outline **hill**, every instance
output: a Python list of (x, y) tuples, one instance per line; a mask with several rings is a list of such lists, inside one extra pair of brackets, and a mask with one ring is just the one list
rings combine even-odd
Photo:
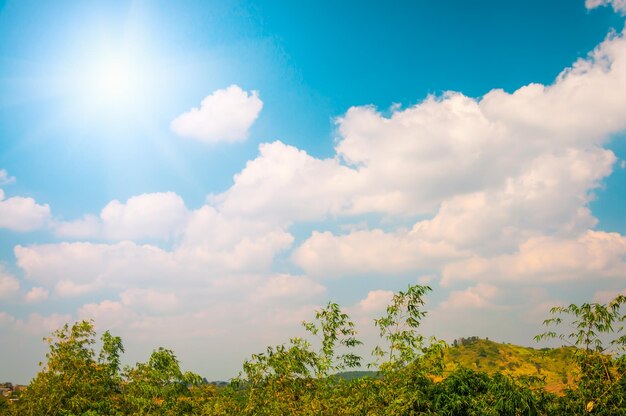
[(546, 379), (546, 390), (558, 393), (562, 391), (565, 386), (573, 383), (573, 374), (571, 370), (573, 361), (574, 349), (566, 347), (537, 349), (509, 344), (499, 343), (485, 339), (472, 338), (457, 340), (454, 345), (447, 349), (445, 353), (445, 367), (444, 374), (452, 371), (459, 366), (487, 373), (491, 375), (499, 372), (516, 377), (534, 376)]
[[(574, 349), (566, 347), (537, 349), (472, 337), (458, 340), (445, 351), (444, 360), (445, 364), (444, 377), (458, 367), (462, 367), (483, 372), (492, 375), (498, 372), (515, 377), (538, 377), (544, 379), (546, 384), (546, 390), (557, 393), (561, 392), (565, 386), (573, 384), (574, 375), (571, 370), (573, 359)], [(352, 371), (338, 374), (337, 376), (348, 380), (363, 377), (376, 377), (377, 373), (373, 371)]]

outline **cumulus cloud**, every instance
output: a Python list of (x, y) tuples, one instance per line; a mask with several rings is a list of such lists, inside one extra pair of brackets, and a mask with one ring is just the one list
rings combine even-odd
[(12, 323), (13, 329), (17, 331), (39, 336), (44, 335), (48, 335), (52, 332), (62, 327), (63, 325), (72, 321), (72, 316), (69, 314), (61, 314), (55, 313), (48, 315), (44, 315), (37, 313), (30, 313), (26, 319), (21, 319), (13, 318)]
[(0, 228), (5, 228), (10, 230), (23, 232), (35, 230), (44, 227), (50, 219), (50, 209), (47, 204), (41, 205), (36, 203), (35, 199), (16, 196), (6, 199), (4, 193), (0, 189)]
[(356, 172), (342, 165), (335, 159), (318, 159), (311, 156), (304, 151), (278, 141), (259, 145), (259, 157), (247, 163), (243, 171), (235, 176), (233, 185), (227, 192), (211, 197), (211, 201), (223, 212), (233, 215), (253, 217), (285, 222), (320, 219), (328, 215), (349, 209), (350, 197), (361, 180)]
[(380, 273), (384, 274), (405, 272), (420, 269), (437, 267), (452, 259), (463, 257), (463, 253), (458, 251), (450, 244), (444, 241), (427, 241), (410, 231), (401, 231), (388, 233), (378, 229), (356, 231), (343, 235), (338, 236), (328, 232), (320, 232), (314, 231), (312, 235), (296, 249), (293, 255), (294, 262), (309, 274), (319, 277), (334, 277), (340, 275)]
[[(439, 97), (430, 96), (421, 103), (405, 109), (396, 109), (388, 118), (370, 106), (350, 108), (344, 116), (337, 119), (338, 135), (335, 158), (317, 159), (298, 149), (279, 142), (261, 145), (259, 155), (235, 178), (233, 186), (224, 193), (214, 196), (212, 200), (223, 212), (243, 215), (274, 216), (293, 221), (369, 213), (410, 216), (435, 214), (443, 201), (468, 194), (503, 189), (523, 180), (536, 182), (535, 192), (548, 180), (537, 175), (550, 175), (549, 163), (561, 158), (567, 159), (582, 177), (576, 188), (569, 189), (567, 178), (559, 178), (561, 187), (568, 195), (579, 199), (611, 172), (615, 157), (610, 151), (600, 148), (613, 134), (626, 128), (626, 96), (621, 93), (626, 87), (626, 42), (622, 34), (608, 38), (591, 53), (561, 73), (552, 85), (530, 84), (512, 93), (494, 89), (478, 100), (450, 91)], [(584, 164), (594, 157), (601, 158), (596, 172), (586, 174)], [(571, 200), (563, 198), (557, 208), (571, 205)]]
[(79, 319), (92, 320), (101, 328), (114, 329), (125, 328), (131, 328), (140, 316), (121, 303), (121, 302), (106, 300), (99, 303), (91, 303), (83, 305), (77, 312)]
[(252, 300), (264, 302), (271, 301), (279, 301), (283, 302), (293, 300), (300, 301), (318, 296), (326, 291), (325, 287), (303, 276), (295, 276), (284, 274), (280, 274), (270, 278), (258, 286), (251, 296)]
[[(167, 281), (181, 275), (199, 279), (210, 274), (269, 272), (277, 253), (290, 247), (294, 239), (287, 228), (294, 223), (375, 213), (402, 218), (422, 217), (407, 228), (391, 230), (357, 228), (337, 235), (329, 231), (315, 231), (293, 252), (291, 259), (309, 275), (317, 277), (369, 273), (442, 272), (443, 281), (491, 279), (493, 274), (514, 278), (525, 273), (556, 281), (566, 278), (560, 267), (528, 267), (545, 250), (583, 251), (592, 265), (600, 261), (601, 253), (580, 247), (592, 247), (605, 234), (589, 232), (597, 223), (588, 206), (594, 191), (611, 172), (616, 160), (614, 153), (602, 147), (614, 133), (626, 129), (626, 50), (624, 35), (611, 35), (589, 55), (561, 73), (552, 85), (530, 84), (510, 94), (496, 89), (477, 100), (452, 91), (385, 116), (372, 107), (353, 107), (337, 120), (339, 135), (334, 158), (318, 159), (295, 147), (278, 142), (260, 145), (259, 154), (235, 177), (231, 189), (209, 197), (209, 205), (189, 211), (180, 197), (172, 192), (138, 195), (125, 202), (111, 201), (99, 214), (57, 226), (58, 235), (80, 238), (98, 236), (114, 240), (134, 240), (114, 244), (70, 243), (16, 247), (15, 254), (27, 277), (65, 294), (78, 294), (104, 287), (124, 287), (124, 279), (135, 281)], [(233, 85), (206, 98), (204, 108), (193, 112), (197, 117), (230, 95), (261, 106), (259, 98)], [(172, 249), (136, 243), (143, 239), (174, 241)], [(606, 259), (613, 273), (621, 267), (618, 254)], [(611, 253), (619, 253), (619, 236), (608, 238)], [(547, 277), (554, 269), (558, 276)]]
[(589, 230), (575, 239), (544, 236), (533, 237), (521, 244), (519, 249), (516, 253), (489, 257), (476, 256), (469, 259), (447, 265), (442, 269), (442, 284), (446, 285), (459, 280), (474, 280), (531, 282), (532, 281), (555, 282), (559, 281), (601, 278), (619, 278), (626, 275), (626, 237), (616, 233)]
[(270, 269), (275, 255), (291, 245), (293, 237), (283, 230), (246, 222), (230, 221), (216, 213), (213, 209), (207, 207), (193, 213), (188, 225), (191, 229), (177, 249), (169, 250), (152, 245), (126, 241), (110, 244), (85, 242), (44, 244), (25, 246), (16, 246), (14, 250), (18, 265), (24, 271), (26, 278), (48, 287), (54, 287), (58, 294), (64, 296), (75, 296), (105, 288), (115, 288), (122, 289), (132, 284), (173, 285), (186, 281), (208, 281), (225, 274), (266, 271)]
[(102, 210), (98, 218), (92, 215), (87, 215), (76, 221), (58, 223), (55, 227), (56, 233), (59, 237), (84, 238), (88, 237), (95, 238), (99, 237), (111, 240), (138, 240), (151, 239), (168, 240), (181, 233), (189, 213), (182, 198), (173, 192), (162, 192), (137, 195), (130, 198), (124, 203), (114, 200), (108, 203)]
[(472, 253), (493, 254), (514, 251), (530, 237), (546, 233), (576, 236), (594, 226), (596, 222), (587, 206), (592, 197), (589, 191), (599, 186), (600, 180), (610, 173), (615, 158), (611, 151), (595, 148), (586, 151), (571, 149), (559, 154), (541, 155), (531, 162), (523, 173), (506, 181), (501, 187), (452, 197), (443, 201), (436, 215), (431, 219), (416, 222), (412, 229), (387, 232), (380, 230), (359, 230), (336, 236), (329, 232), (315, 232), (297, 248), (293, 256), (294, 261), (308, 273), (318, 276), (362, 273), (395, 273), (436, 268), (468, 256)]
[(96, 238), (102, 236), (102, 224), (99, 218), (93, 215), (86, 215), (78, 220), (62, 222), (57, 222), (54, 226), (55, 233), (57, 237), (66, 238), (75, 238), (79, 239), (92, 238)]
[(449, 295), (448, 298), (439, 305), (440, 308), (447, 309), (458, 309), (465, 310), (473, 308), (489, 308), (493, 307), (491, 302), (498, 294), (498, 288), (489, 284), (481, 283), (477, 285), (463, 290), (452, 291)]
[(361, 310), (367, 313), (379, 313), (384, 310), (390, 304), (393, 297), (394, 293), (393, 291), (383, 290), (375, 290), (369, 292), (365, 298), (358, 302), (357, 307)]
[(30, 303), (34, 303), (43, 301), (47, 299), (49, 295), (49, 291), (42, 287), (33, 287), (25, 296), (25, 300)]
[(126, 290), (120, 293), (121, 303), (126, 306), (135, 308), (144, 309), (154, 312), (165, 312), (175, 310), (179, 305), (179, 300), (175, 293), (169, 292), (163, 292), (151, 289), (143, 289), (136, 288)]
[(180, 136), (196, 139), (204, 142), (213, 143), (222, 141), (229, 142), (243, 141), (247, 138), (249, 129), (257, 118), (263, 106), (257, 91), (247, 92), (237, 85), (232, 85), (225, 89), (217, 90), (202, 100), (200, 108), (193, 108), (189, 111), (179, 116), (171, 122), (171, 128), (173, 132)]
[(15, 177), (10, 177), (6, 169), (0, 169), (0, 186), (14, 183), (15, 181)]
[(605, 6), (609, 5), (617, 12), (622, 14), (626, 14), (626, 0), (585, 0), (585, 5), (587, 9), (593, 9), (601, 6)]
[(575, 236), (596, 225), (596, 220), (586, 205), (594, 198), (590, 191), (600, 186), (602, 178), (610, 174), (615, 158), (612, 152), (598, 148), (586, 149), (569, 149), (562, 152), (542, 155), (529, 163), (525, 170), (516, 177), (507, 179), (501, 187), (457, 196), (444, 200), (433, 219), (416, 222), (412, 232), (428, 240), (444, 240), (459, 248), (470, 249), (475, 252), (486, 253), (513, 251), (530, 236), (543, 233)]
[[(387, 118), (371, 107), (353, 107), (338, 121), (340, 136), (336, 149), (338, 157), (347, 164), (334, 167), (335, 175), (348, 179), (342, 203), (331, 208), (335, 214), (372, 213), (416, 215), (431, 213), (433, 217), (415, 222), (410, 231), (359, 230), (340, 235), (316, 231), (297, 249), (293, 257), (296, 263), (312, 274), (349, 274), (350, 269), (362, 274), (367, 270), (378, 272), (410, 271), (437, 266), (437, 260), (461, 265), (457, 272), (469, 276), (462, 268), (477, 261), (460, 259), (468, 255), (492, 263), (526, 251), (537, 241), (557, 241), (574, 246), (591, 235), (587, 233), (597, 222), (587, 205), (594, 197), (593, 192), (612, 171), (616, 158), (612, 151), (602, 147), (614, 134), (626, 128), (626, 75), (626, 41), (623, 35), (611, 35), (589, 55), (561, 73), (552, 85), (530, 84), (510, 94), (496, 89), (477, 100), (450, 92), (439, 98), (432, 97), (406, 110), (397, 109)], [(277, 177), (258, 177), (265, 188), (278, 183)], [(486, 266), (472, 275), (474, 279), (490, 279)], [(554, 280), (564, 279), (566, 275), (548, 277), (545, 270), (536, 276)], [(451, 276), (455, 266), (445, 266), (446, 276)], [(504, 267), (498, 267), (501, 276), (509, 276)], [(255, 197), (251, 186), (245, 191)], [(247, 177), (243, 185), (255, 182)], [(617, 257), (612, 262), (619, 268)], [(349, 173), (337, 173), (347, 168)]]
[(123, 242), (110, 245), (81, 242), (79, 243), (67, 243), (24, 246), (16, 246), (14, 250), (17, 259), (17, 263), (24, 272), (27, 279), (48, 287), (54, 287), (60, 296), (72, 296), (107, 287), (125, 287), (129, 282), (154, 281), (160, 276), (173, 276), (171, 255), (159, 248), (147, 245), (140, 245), (130, 242)]
[(14, 276), (10, 274), (5, 271), (0, 267), (0, 298), (8, 298), (14, 295), (18, 291), (20, 287), (19, 282)]

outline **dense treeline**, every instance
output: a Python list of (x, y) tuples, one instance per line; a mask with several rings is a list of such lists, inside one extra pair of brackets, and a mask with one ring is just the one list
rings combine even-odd
[(546, 320), (547, 332), (537, 336), (537, 340), (556, 338), (577, 347), (572, 364), (577, 371), (576, 383), (559, 395), (546, 392), (538, 378), (515, 378), (501, 374), (490, 375), (460, 367), (442, 378), (445, 343), (436, 339), (423, 337), (418, 331), (421, 320), (425, 315), (423, 298), (430, 287), (415, 285), (395, 294), (384, 316), (374, 322), (380, 333), (380, 344), (373, 351), (377, 376), (345, 380), (332, 374), (362, 365), (362, 358), (353, 353), (353, 348), (360, 344), (353, 323), (337, 304), (331, 303), (317, 312), (314, 321), (304, 323), (304, 328), (321, 342), (318, 350), (306, 339), (294, 338), (285, 344), (269, 348), (245, 361), (241, 375), (223, 387), (205, 383), (197, 374), (182, 371), (173, 351), (161, 348), (154, 351), (147, 362), (122, 369), (120, 359), (124, 349), (121, 339), (106, 332), (101, 337), (101, 349), (95, 351), (96, 335), (92, 323), (83, 321), (59, 329), (46, 339), (50, 347), (42, 369), (15, 403), (0, 402), (0, 415), (177, 415), (566, 415), (571, 414), (626, 415), (626, 360), (624, 356), (626, 336), (622, 333), (624, 296), (619, 296), (607, 304), (587, 304), (552, 308), (552, 317)]

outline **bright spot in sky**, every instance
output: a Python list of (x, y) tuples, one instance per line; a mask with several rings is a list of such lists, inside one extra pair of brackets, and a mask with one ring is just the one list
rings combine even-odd
[(125, 62), (111, 62), (100, 69), (95, 75), (94, 83), (96, 83), (97, 91), (97, 95), (102, 99), (109, 101), (124, 101), (132, 98), (134, 85), (136, 84), (137, 80), (132, 68), (128, 66)]
[(143, 86), (146, 78), (145, 70), (139, 63), (126, 57), (114, 57), (101, 58), (82, 69), (83, 75), (80, 91), (81, 101), (88, 103), (91, 108), (101, 112), (135, 111), (146, 98), (147, 92)]

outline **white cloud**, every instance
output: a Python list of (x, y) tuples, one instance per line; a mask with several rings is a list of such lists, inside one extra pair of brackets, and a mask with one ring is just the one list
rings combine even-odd
[(266, 221), (238, 216), (225, 214), (213, 207), (206, 205), (192, 212), (186, 225), (181, 241), (181, 249), (203, 248), (209, 251), (227, 251), (240, 249), (245, 246), (253, 244), (261, 238), (265, 243), (269, 243), (268, 248), (277, 247), (285, 247), (291, 243), (292, 237), (281, 227)]
[(86, 215), (82, 218), (77, 220), (66, 222), (59, 222), (53, 225), (57, 237), (66, 238), (96, 238), (102, 236), (102, 225), (99, 219), (92, 215)]
[(251, 299), (257, 301), (268, 302), (279, 301), (283, 302), (293, 300), (300, 302), (305, 299), (309, 299), (318, 296), (326, 291), (325, 287), (303, 276), (293, 276), (285, 274), (280, 274), (274, 276), (260, 284), (252, 294)]
[(507, 180), (502, 187), (453, 197), (443, 201), (436, 216), (431, 219), (416, 223), (412, 232), (429, 241), (446, 241), (457, 247), (483, 253), (514, 251), (524, 241), (531, 236), (544, 233), (551, 234), (565, 234), (575, 236), (594, 226), (597, 222), (586, 205), (592, 198), (590, 191), (600, 186), (600, 180), (608, 175), (615, 160), (612, 152), (597, 147), (585, 150), (569, 149), (560, 154), (541, 155), (531, 162), (519, 176)]
[[(4, 228), (20, 232), (32, 231), (43, 227), (47, 225), (50, 219), (50, 209), (47, 204), (41, 205), (36, 203), (33, 198), (17, 196), (6, 199), (4, 191), (0, 188), (0, 228)], [(10, 177), (5, 169), (0, 169), (0, 186), (10, 184), (15, 182), (15, 177)]]
[(405, 272), (419, 269), (436, 267), (456, 258), (463, 257), (464, 254), (445, 241), (427, 241), (410, 231), (401, 231), (389, 233), (377, 229), (369, 231), (355, 231), (345, 235), (336, 236), (329, 232), (314, 232), (293, 254), (293, 261), (309, 274), (319, 277), (334, 277), (338, 275), (374, 273), (380, 273), (384, 274)]
[(246, 221), (230, 221), (208, 206), (193, 213), (189, 223), (190, 231), (183, 238), (180, 246), (170, 251), (153, 245), (124, 241), (112, 244), (99, 244), (84, 242), (16, 246), (14, 250), (18, 265), (24, 271), (26, 278), (48, 287), (53, 287), (60, 296), (75, 296), (105, 288), (124, 288), (135, 285), (167, 285), (172, 286), (186, 282), (210, 281), (225, 275), (250, 272), (261, 273), (270, 270), (275, 255), (291, 245), (293, 237), (285, 231)]
[[(469, 255), (482, 259), (526, 250), (533, 242), (552, 238), (573, 244), (597, 223), (587, 204), (594, 198), (593, 192), (612, 171), (616, 158), (612, 152), (601, 147), (613, 134), (626, 128), (626, 52), (626, 39), (612, 35), (589, 55), (562, 73), (552, 85), (531, 84), (510, 94), (500, 90), (492, 90), (479, 101), (449, 92), (439, 99), (432, 97), (417, 105), (385, 117), (370, 107), (352, 107), (339, 122), (338, 156), (351, 166), (349, 174), (337, 173), (346, 167), (335, 163), (334, 174), (323, 173), (321, 178), (346, 178), (342, 202), (327, 210), (339, 215), (364, 212), (413, 215), (432, 212), (432, 218), (415, 222), (411, 231), (356, 231), (337, 236), (327, 232), (316, 232), (296, 250), (293, 259), (309, 273), (316, 275), (408, 271), (431, 267)], [(256, 175), (266, 188), (289, 194), (289, 186), (276, 187), (277, 177)], [(253, 201), (258, 200), (251, 185), (246, 192)], [(473, 279), (491, 278), (475, 273)], [(259, 184), (247, 176), (246, 183)], [(323, 189), (329, 181), (323, 181), (318, 185)], [(298, 187), (307, 183), (298, 178)]]
[(180, 302), (176, 294), (171, 292), (162, 292), (151, 289), (141, 289), (135, 288), (126, 290), (120, 293), (121, 303), (128, 307), (144, 309), (154, 312), (165, 312), (174, 310), (179, 306)]
[(446, 285), (458, 280), (483, 280), (495, 282), (529, 282), (538, 281), (549, 282), (601, 278), (619, 278), (626, 275), (626, 238), (617, 233), (609, 233), (598, 231), (588, 231), (574, 239), (564, 239), (557, 237), (540, 236), (531, 238), (521, 244), (518, 252), (490, 257), (478, 256), (445, 266), (442, 271), (442, 284)]
[(619, 13), (626, 14), (626, 0), (585, 0), (585, 5), (587, 9), (593, 9), (598, 7), (603, 6), (611, 5), (614, 10)]
[(5, 271), (0, 267), (0, 298), (8, 298), (16, 294), (20, 287), (19, 282), (15, 277)]
[(247, 138), (249, 129), (257, 118), (263, 106), (263, 102), (259, 99), (257, 91), (246, 92), (236, 85), (232, 85), (227, 88), (215, 91), (210, 95), (203, 99), (200, 108), (193, 108), (188, 112), (182, 114), (172, 121), (171, 126), (172, 131), (180, 136), (196, 139), (206, 142), (213, 143), (222, 141), (231, 142), (243, 141)]
[(179, 232), (185, 223), (187, 212), (184, 202), (179, 196), (172, 192), (145, 194), (129, 198), (125, 204), (115, 200), (105, 206), (100, 215), (103, 225), (105, 237), (112, 239), (131, 239), (154, 238), (166, 239), (171, 235)]
[(73, 322), (70, 314), (59, 314), (55, 313), (48, 315), (42, 315), (38, 313), (30, 313), (26, 319), (13, 319), (13, 328), (17, 331), (39, 336), (48, 335), (54, 331), (62, 327), (64, 324)]
[[(212, 201), (224, 213), (279, 218), (286, 222), (367, 213), (414, 216), (435, 214), (442, 202), (472, 193), (502, 190), (523, 180), (544, 181), (548, 178), (533, 178), (528, 175), (551, 174), (549, 163), (564, 158), (574, 162), (573, 170), (593, 158), (601, 159), (594, 176), (582, 171), (572, 173), (585, 176), (576, 188), (568, 189), (568, 178), (559, 177), (561, 189), (579, 199), (611, 172), (614, 155), (601, 147), (613, 134), (626, 128), (626, 80), (626, 40), (621, 35), (610, 37), (588, 56), (562, 72), (552, 85), (530, 84), (510, 94), (500, 90), (493, 90), (478, 100), (451, 91), (438, 98), (432, 96), (412, 107), (396, 110), (387, 118), (370, 106), (350, 108), (345, 115), (337, 120), (339, 135), (334, 159), (317, 159), (298, 149), (278, 142), (260, 145), (260, 155), (248, 163), (229, 190), (213, 197)], [(572, 203), (563, 199), (559, 207)], [(582, 199), (573, 210), (585, 203)]]
[(110, 245), (82, 242), (78, 243), (69, 243), (34, 245), (26, 247), (17, 245), (14, 250), (19, 267), (24, 271), (26, 278), (47, 287), (54, 287), (60, 296), (73, 296), (106, 287), (115, 287), (122, 288), (133, 282), (157, 281), (166, 277), (175, 275), (172, 270), (173, 261), (171, 254), (157, 247), (125, 242)]
[(84, 304), (78, 311), (78, 318), (85, 320), (93, 320), (99, 328), (104, 328), (114, 330), (118, 330), (121, 328), (132, 328), (139, 316), (121, 303), (108, 300), (97, 303)]
[(481, 283), (477, 285), (463, 290), (452, 291), (449, 295), (448, 298), (439, 305), (440, 308), (447, 309), (452, 309), (465, 310), (469, 308), (494, 308), (491, 302), (498, 294), (498, 288), (489, 284)]
[(15, 177), (13, 177), (9, 176), (7, 171), (4, 169), (0, 169), (0, 186), (14, 183), (15, 181)]
[(181, 197), (172, 192), (162, 192), (137, 195), (130, 198), (124, 203), (117, 200), (110, 201), (102, 210), (98, 219), (91, 214), (72, 222), (62, 222), (56, 225), (56, 234), (61, 237), (83, 238), (88, 237), (100, 237), (111, 240), (137, 240), (152, 239), (169, 240), (181, 233), (189, 214)]
[(349, 209), (350, 197), (354, 192), (355, 185), (361, 180), (356, 172), (340, 164), (336, 159), (317, 159), (294, 147), (278, 142), (260, 144), (258, 157), (247, 163), (243, 171), (235, 176), (233, 186), (224, 193), (211, 197), (211, 201), (224, 213), (259, 218), (265, 218), (275, 222), (289, 223), (295, 220), (311, 220), (323, 218), (328, 215)]
[[(492, 265), (526, 252), (538, 242), (559, 241), (551, 249), (578, 242), (596, 222), (588, 207), (594, 191), (611, 172), (616, 155), (601, 147), (613, 133), (626, 128), (626, 70), (626, 39), (622, 35), (610, 37), (588, 56), (563, 72), (551, 86), (531, 84), (510, 94), (496, 89), (477, 100), (452, 92), (405, 109), (398, 108), (387, 118), (371, 107), (353, 107), (338, 122), (337, 157), (320, 160), (297, 148), (278, 142), (260, 145), (260, 153), (234, 179), (234, 185), (224, 193), (210, 196), (210, 204), (192, 212), (175, 193), (145, 194), (130, 198), (125, 204), (114, 200), (101, 211), (100, 218), (90, 217), (57, 228), (60, 235), (87, 235), (95, 232), (112, 239), (167, 239), (175, 242), (172, 250), (134, 244), (33, 246), (16, 248), (18, 262), (33, 279), (51, 284), (67, 294), (124, 284), (117, 275), (147, 280), (150, 274), (164, 280), (176, 275), (203, 276), (210, 274), (270, 271), (276, 253), (289, 248), (294, 238), (285, 230), (295, 222), (339, 218), (364, 213), (380, 213), (393, 216), (427, 214), (430, 218), (416, 221), (410, 230), (354, 229), (343, 235), (315, 231), (293, 254), (292, 259), (309, 274), (317, 277), (363, 273), (399, 273), (428, 269), (436, 274), (442, 266), (447, 280), (458, 265)], [(70, 253), (77, 266), (58, 261)], [(475, 272), (471, 279), (491, 279)], [(157, 266), (139, 267), (144, 261)]]
[(22, 232), (35, 230), (41, 228), (46, 225), (50, 218), (50, 209), (47, 204), (41, 205), (37, 204), (34, 199), (16, 196), (4, 200), (4, 193), (0, 191), (0, 228), (6, 228), (14, 231), (18, 231)]
[(49, 295), (49, 291), (42, 287), (33, 287), (25, 296), (25, 300), (30, 303), (34, 303), (43, 301), (47, 299)]
[(394, 291), (380, 290), (369, 291), (365, 298), (358, 302), (357, 307), (362, 311), (369, 314), (374, 313), (379, 313), (385, 310), (386, 307), (390, 304), (394, 294)]

